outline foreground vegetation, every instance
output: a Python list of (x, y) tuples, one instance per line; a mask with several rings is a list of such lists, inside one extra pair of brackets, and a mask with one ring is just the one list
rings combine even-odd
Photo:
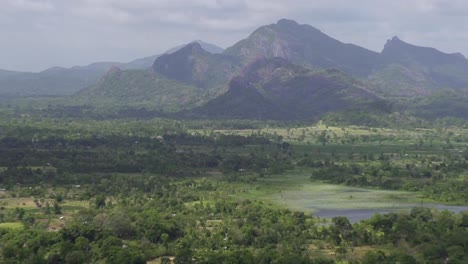
[[(246, 122), (183, 122), (167, 120), (132, 121), (128, 120), (101, 121), (52, 119), (23, 116), (1, 119), (0, 135), (0, 263), (307, 263), (467, 263), (468, 214), (434, 210), (416, 205), (424, 202), (468, 205), (468, 130), (458, 127), (440, 127), (417, 129), (352, 127), (335, 127), (322, 124), (292, 128), (285, 124)], [(377, 208), (409, 208), (401, 211), (375, 215), (369, 219), (355, 223), (340, 215), (327, 220), (317, 218), (313, 213), (326, 208), (330, 209)]]

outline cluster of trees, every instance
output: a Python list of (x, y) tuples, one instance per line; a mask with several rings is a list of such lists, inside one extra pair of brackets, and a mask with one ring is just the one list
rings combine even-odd
[(172, 176), (190, 176), (197, 175), (206, 170), (221, 170), (227, 173), (251, 170), (262, 172), (271, 170), (270, 173), (280, 172), (290, 167), (290, 145), (273, 142), (263, 137), (254, 135), (245, 137), (232, 135), (224, 135), (208, 136), (179, 133), (153, 137), (119, 136), (94, 137), (83, 139), (70, 139), (52, 136), (39, 140), (27, 138), (7, 137), (0, 139), (0, 167), (7, 168), (0, 172), (0, 182), (6, 185), (42, 183), (59, 184), (71, 183), (75, 184), (86, 183), (87, 176), (76, 177), (76, 174), (108, 173), (154, 173)]
[[(399, 257), (401, 263), (415, 263), (418, 258), (423, 260), (427, 263), (464, 263), (468, 261), (467, 249), (468, 241), (468, 213), (456, 214), (445, 211), (435, 213), (427, 208), (414, 208), (408, 213), (403, 214), (391, 213), (384, 215), (375, 215), (370, 219), (355, 225), (348, 233), (352, 243), (363, 244), (390, 244), (396, 247)], [(378, 255), (371, 254), (367, 257), (378, 258)], [(415, 250), (418, 254), (410, 253), (411, 250)], [(394, 262), (386, 261), (385, 263), (396, 263)]]
[[(468, 244), (468, 213), (456, 214), (446, 212), (433, 212), (426, 208), (416, 208), (407, 213), (393, 213), (375, 216), (368, 220), (353, 225), (344, 217), (336, 217), (328, 224), (317, 224), (313, 216), (298, 212), (273, 207), (257, 201), (235, 199), (229, 196), (237, 191), (230, 184), (209, 179), (173, 180), (140, 175), (150, 187), (143, 194), (142, 189), (132, 188), (120, 192), (118, 187), (125, 179), (129, 185), (136, 180), (127, 175), (117, 182), (105, 181), (91, 185), (82, 186), (82, 191), (90, 194), (90, 207), (75, 213), (58, 232), (50, 232), (44, 221), (39, 221), (43, 216), (36, 212), (15, 210), (11, 217), (21, 218), (25, 228), (16, 230), (0, 228), (0, 259), (2, 263), (145, 263), (149, 260), (159, 258), (163, 261), (168, 261), (168, 256), (174, 256), (176, 263), (256, 263), (333, 263), (337, 260), (347, 260), (361, 263), (442, 263), (448, 260), (452, 263), (464, 263), (468, 260), (466, 251)], [(375, 248), (360, 259), (351, 258), (352, 252), (362, 247)], [(333, 252), (333, 256), (309, 251), (311, 246)], [(63, 197), (55, 200), (69, 200), (69, 195), (65, 193)], [(112, 192), (103, 192), (110, 184)]]
[[(211, 263), (227, 261), (231, 259), (244, 259), (246, 263), (257, 263), (261, 260), (265, 263), (288, 263), (291, 259), (304, 261), (301, 263), (332, 263), (332, 261), (312, 261), (307, 257), (305, 249), (306, 241), (310, 236), (308, 231), (314, 224), (308, 220), (312, 218), (301, 213), (270, 208), (258, 202), (240, 201), (225, 198), (221, 194), (231, 190), (228, 186), (218, 186), (218, 183), (207, 180), (174, 181), (162, 178), (156, 179), (149, 177), (145, 181), (152, 189), (144, 195), (138, 189), (133, 189), (132, 195), (124, 195), (115, 188), (113, 195), (98, 191), (110, 185), (119, 185), (123, 182), (104, 182), (82, 187), (90, 189), (82, 191), (93, 193), (91, 208), (80, 210), (59, 232), (50, 232), (42, 221), (24, 222), (26, 229), (16, 230), (0, 229), (0, 250), (2, 263), (82, 263), (95, 262), (103, 260), (107, 263), (144, 263), (148, 260), (165, 256), (176, 256), (176, 263)], [(34, 213), (21, 211), (15, 217), (27, 218)], [(203, 202), (206, 196), (216, 197), (208, 203)], [(130, 183), (132, 179), (127, 176), (126, 180)]]
[(433, 150), (423, 149), (415, 145), (414, 150), (395, 147), (367, 147), (366, 151), (355, 152), (360, 149), (354, 146), (349, 148), (329, 146), (313, 147), (317, 150), (313, 152), (307, 152), (302, 155), (295, 155), (296, 165), (312, 169), (310, 179), (354, 186), (369, 186), (387, 189), (399, 189), (411, 191), (421, 191), (424, 196), (439, 201), (464, 203), (468, 202), (466, 195), (468, 168), (468, 160), (464, 150), (456, 149), (446, 150), (439, 148)]

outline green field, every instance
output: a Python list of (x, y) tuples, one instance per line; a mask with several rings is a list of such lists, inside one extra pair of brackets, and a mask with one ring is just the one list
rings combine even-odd
[(24, 226), (21, 222), (10, 222), (6, 223), (0, 223), (0, 229), (5, 228), (3, 229), (16, 230), (21, 230), (25, 227)]
[(420, 194), (416, 192), (399, 191), (352, 187), (343, 185), (330, 184), (316, 181), (310, 181), (308, 172), (300, 171), (294, 171), (281, 175), (276, 175), (258, 180), (255, 186), (245, 186), (241, 195), (243, 198), (264, 200), (280, 206), (297, 210), (314, 212), (317, 209), (390, 209), (401, 209), (422, 201), (427, 202), (429, 200), (423, 200)]

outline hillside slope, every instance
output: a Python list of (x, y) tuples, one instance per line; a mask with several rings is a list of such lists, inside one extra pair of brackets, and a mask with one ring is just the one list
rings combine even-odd
[(73, 104), (88, 104), (100, 107), (127, 107), (153, 109), (170, 112), (194, 107), (204, 102), (205, 95), (203, 91), (199, 88), (168, 79), (161, 75), (150, 71), (134, 70), (127, 70), (123, 71), (117, 68), (114, 68), (94, 85), (75, 94), (72, 98)]
[(314, 120), (326, 113), (332, 111), (343, 111), (347, 110), (358, 111), (362, 110), (377, 111), (387, 111), (385, 101), (366, 89), (362, 83), (338, 70), (329, 70), (316, 72), (291, 63), (281, 58), (272, 58), (270, 59), (259, 59), (244, 69), (243, 74), (234, 78), (230, 81), (228, 91), (224, 94), (214, 99), (202, 106), (193, 110), (193, 114), (213, 118), (284, 119)]
[(235, 72), (239, 71), (240, 65), (237, 58), (220, 54), (212, 54), (204, 50), (199, 43), (194, 42), (187, 45), (181, 49), (173, 53), (163, 55), (156, 59), (152, 67), (153, 71), (166, 77), (172, 79), (208, 90), (217, 90), (222, 89)]

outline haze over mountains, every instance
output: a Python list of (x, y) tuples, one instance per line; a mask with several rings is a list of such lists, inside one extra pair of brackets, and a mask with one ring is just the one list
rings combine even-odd
[[(300, 119), (311, 119), (329, 112), (342, 111), (365, 111), (384, 112), (393, 111), (387, 106), (402, 99), (413, 98), (420, 109), (405, 109), (427, 114), (432, 105), (438, 106), (436, 117), (451, 116), (468, 118), (468, 106), (463, 106), (468, 92), (468, 60), (459, 53), (447, 54), (433, 48), (421, 47), (406, 43), (397, 37), (388, 40), (381, 54), (353, 44), (342, 43), (309, 25), (301, 25), (294, 21), (283, 19), (274, 24), (262, 26), (245, 39), (224, 50), (213, 45), (197, 41), (170, 51), (160, 56), (154, 55), (127, 63), (98, 63), (83, 67), (76, 67), (69, 69), (53, 68), (40, 73), (20, 73), (0, 71), (0, 95), (72, 95), (70, 103), (77, 104), (137, 107), (174, 112), (182, 110), (185, 116), (198, 116), (210, 118)], [(450, 98), (458, 98), (457, 108), (451, 108)], [(437, 96), (442, 90), (447, 96)]]
[[(147, 57), (136, 59), (127, 63), (113, 62), (99, 62), (84, 66), (76, 66), (69, 68), (57, 67), (53, 67), (37, 73), (0, 70), (0, 96), (11, 96), (15, 97), (22, 96), (59, 96), (70, 95), (94, 84), (114, 66), (127, 70), (144, 69), (150, 68), (155, 60), (155, 59), (162, 55), (152, 55)], [(206, 43), (197, 39), (195, 42), (200, 43), (204, 49), (214, 53), (221, 53), (223, 49), (212, 44)], [(182, 45), (168, 50), (164, 54), (172, 53), (186, 46)]]

